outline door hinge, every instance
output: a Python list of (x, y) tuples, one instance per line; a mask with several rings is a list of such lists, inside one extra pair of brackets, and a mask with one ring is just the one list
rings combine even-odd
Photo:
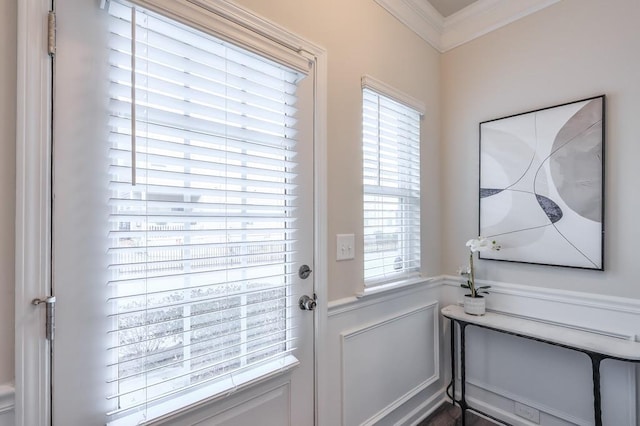
[(47, 41), (47, 47), (48, 53), (51, 57), (55, 56), (56, 46), (56, 16), (54, 11), (48, 11), (48, 18)]
[(47, 341), (48, 340), (52, 342), (55, 336), (55, 310), (56, 296), (51, 296), (43, 299), (34, 299), (32, 302), (33, 305), (37, 306), (41, 304), (45, 304), (46, 312), (46, 324), (45, 329)]

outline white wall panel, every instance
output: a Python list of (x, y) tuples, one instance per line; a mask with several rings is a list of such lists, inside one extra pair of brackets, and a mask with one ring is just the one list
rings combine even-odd
[(443, 347), (439, 344), (443, 336), (439, 315), (438, 301), (440, 297), (441, 281), (435, 280), (429, 283), (425, 282), (407, 288), (332, 302), (329, 307), (325, 354), (329, 368), (322, 372), (326, 385), (319, 390), (325, 409), (320, 412), (320, 425), (347, 426), (363, 424), (406, 425), (416, 424), (437, 407), (444, 399), (444, 386)]
[(342, 333), (342, 373), (343, 401), (343, 417), (345, 425), (366, 424), (374, 424), (439, 378), (438, 303), (432, 303), (423, 307)]

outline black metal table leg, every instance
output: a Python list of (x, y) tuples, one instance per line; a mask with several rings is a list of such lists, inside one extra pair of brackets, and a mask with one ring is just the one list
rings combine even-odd
[(602, 426), (601, 398), (600, 387), (600, 364), (603, 358), (597, 354), (589, 353), (589, 356), (592, 362), (593, 384), (594, 406), (595, 426)]
[(456, 402), (455, 397), (455, 383), (456, 379), (455, 374), (455, 323), (453, 319), (450, 319), (451, 330), (450, 331), (450, 343), (451, 349), (450, 347), (451, 354), (450, 352), (451, 364), (451, 390), (452, 394), (451, 395), (452, 403), (455, 407)]
[(465, 349), (465, 333), (466, 323), (461, 322), (459, 323), (460, 331), (460, 343), (461, 375), (461, 393), (460, 404), (462, 415), (462, 426), (466, 426), (466, 414), (467, 406), (465, 394), (466, 386), (466, 380)]

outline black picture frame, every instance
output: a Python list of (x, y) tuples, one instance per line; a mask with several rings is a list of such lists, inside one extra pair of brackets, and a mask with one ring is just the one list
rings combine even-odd
[(604, 271), (605, 199), (605, 94), (592, 97), (486, 121), (479, 123), (479, 235), (495, 240), (502, 248), (498, 251), (486, 251), (479, 254), (479, 258), (484, 259)]

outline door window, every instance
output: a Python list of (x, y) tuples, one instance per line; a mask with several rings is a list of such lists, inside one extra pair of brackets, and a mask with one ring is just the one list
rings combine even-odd
[(131, 416), (149, 419), (217, 393), (228, 392), (251, 378), (294, 361), (289, 299), (296, 237), (296, 88), (303, 74), (229, 43), (146, 10), (112, 1), (109, 7), (109, 151), (108, 282), (107, 310), (110, 324), (107, 347), (110, 420), (131, 422)]

